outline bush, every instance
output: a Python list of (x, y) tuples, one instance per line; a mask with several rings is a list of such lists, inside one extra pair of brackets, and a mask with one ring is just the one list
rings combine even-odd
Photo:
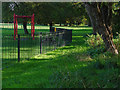
[[(55, 88), (117, 88), (119, 87), (118, 82), (119, 84), (119, 73), (118, 71), (120, 67), (120, 60), (118, 60), (120, 57), (120, 55), (116, 55), (115, 57), (112, 53), (108, 52), (100, 53), (104, 51), (103, 43), (102, 39), (100, 42), (99, 40), (101, 39), (98, 39), (97, 43), (93, 44), (90, 42), (96, 40), (94, 35), (89, 35), (89, 37), (87, 37), (86, 43), (91, 47), (93, 47), (86, 51), (92, 56), (93, 56), (93, 61), (88, 61), (86, 66), (84, 67), (76, 68), (76, 71), (72, 71), (68, 69), (66, 71), (65, 69), (60, 71), (60, 70), (57, 71), (50, 76), (50, 82), (52, 86), (53, 84)], [(116, 40), (120, 38), (118, 36)], [(99, 34), (98, 36), (100, 38), (101, 38)], [(102, 47), (97, 47), (100, 46)], [(116, 42), (118, 42), (117, 40)], [(98, 43), (99, 41), (99, 45)]]
[(88, 36), (85, 40), (86, 45), (87, 45), (91, 48), (87, 50), (87, 54), (88, 54), (92, 57), (97, 57), (99, 54), (104, 52), (105, 50), (105, 45), (104, 45), (102, 37), (97, 33), (97, 35), (93, 35), (92, 33), (92, 35), (88, 35)]
[(93, 35), (92, 33), (92, 35), (88, 35), (88, 36), (85, 41), (87, 42), (85, 43), (91, 47), (95, 47), (103, 45), (103, 40), (101, 36), (101, 34), (100, 36), (97, 32), (97, 35)]
[[(117, 34), (116, 38), (112, 40), (115, 42), (115, 43), (117, 50), (120, 51), (120, 35), (117, 31), (116, 35)], [(120, 52), (119, 51), (119, 53), (120, 53)]]

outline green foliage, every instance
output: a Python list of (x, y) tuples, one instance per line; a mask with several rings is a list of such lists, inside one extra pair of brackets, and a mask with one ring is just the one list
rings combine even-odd
[(11, 3), (12, 2), (5, 2), (7, 3), (3, 2), (2, 5), (2, 22), (9, 22), (13, 21), (13, 14), (15, 13), (13, 13), (11, 8), (9, 8), (9, 7)]
[[(36, 2), (38, 3), (34, 2), (11, 2), (9, 3), (5, 2), (4, 1), (2, 10), (3, 16), (3, 20), (4, 22), (8, 22), (13, 21), (13, 14), (16, 13), (16, 15), (32, 15), (34, 12), (35, 16), (35, 23), (42, 24), (49, 24), (50, 22), (54, 23), (63, 24), (70, 24), (70, 25), (74, 24), (74, 23), (78, 25), (80, 24), (82, 19), (85, 17), (87, 17), (87, 14), (86, 14), (84, 6), (80, 3), (64, 2), (58, 2), (60, 3), (56, 2)], [(22, 19), (18, 19), (19, 22), (22, 22)], [(30, 21), (29, 19), (28, 21)], [(70, 23), (67, 23), (68, 22)]]
[(120, 50), (120, 34), (118, 33), (115, 34), (117, 35), (115, 39), (113, 39), (114, 42), (116, 46), (117, 50), (119, 50), (119, 52), (120, 52), (119, 48)]
[(88, 49), (86, 53), (92, 57), (96, 57), (100, 55), (98, 54), (104, 53), (105, 48), (102, 46), (101, 47), (97, 47)]
[(116, 36), (117, 35), (116, 32), (120, 33), (120, 17), (119, 19), (120, 15), (120, 7), (119, 9), (120, 5), (120, 1), (119, 3), (114, 3), (113, 7), (114, 5), (113, 14), (113, 20), (112, 18), (113, 24), (113, 35)]
[(113, 35), (116, 36), (117, 35), (116, 32), (120, 33), (120, 24), (119, 20), (120, 22), (119, 16), (115, 16), (113, 23), (114, 23), (113, 26)]
[(103, 39), (100, 37), (102, 36), (97, 33), (97, 35), (93, 35), (92, 33), (92, 35), (88, 35), (88, 37), (86, 39), (86, 44), (90, 46), (90, 47), (94, 47), (101, 46), (103, 43)]

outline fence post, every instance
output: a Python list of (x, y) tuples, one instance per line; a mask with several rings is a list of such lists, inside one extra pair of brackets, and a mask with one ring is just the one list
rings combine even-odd
[(57, 45), (56, 40), (56, 32), (54, 32), (54, 36), (55, 34), (54, 39), (55, 37), (54, 46), (54, 50), (56, 50), (56, 43)]
[(20, 35), (18, 35), (18, 62), (20, 62)]
[(42, 54), (42, 31), (40, 34), (40, 54)]

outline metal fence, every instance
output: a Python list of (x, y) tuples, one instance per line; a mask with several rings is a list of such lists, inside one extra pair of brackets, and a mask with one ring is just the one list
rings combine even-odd
[(34, 39), (33, 41), (33, 37), (32, 39), (31, 35), (18, 35), (16, 39), (17, 40), (14, 40), (14, 36), (3, 36), (2, 39), (2, 58), (3, 68), (13, 65), (18, 62), (25, 60), (29, 60), (32, 57), (36, 55), (46, 53), (50, 51), (54, 50), (62, 46), (64, 46), (72, 42), (71, 37), (73, 36), (69, 35), (68, 37), (68, 32), (71, 32), (69, 31), (65, 31), (65, 30), (60, 32), (56, 32), (42, 33), (42, 32), (38, 34), (35, 34)]

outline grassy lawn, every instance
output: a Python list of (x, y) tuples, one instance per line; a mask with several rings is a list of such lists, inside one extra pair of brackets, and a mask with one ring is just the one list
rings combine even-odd
[[(114, 56), (107, 54), (102, 54), (102, 53), (95, 57), (91, 57), (87, 52), (89, 52), (90, 48), (90, 47), (85, 44), (85, 35), (91, 33), (93, 28), (89, 27), (63, 27), (66, 28), (73, 29), (72, 43), (70, 45), (62, 47), (54, 51), (49, 52), (45, 54), (40, 54), (33, 57), (29, 60), (25, 60), (19, 63), (14, 64), (14, 66), (7, 68), (3, 69), (2, 72), (2, 84), (3, 88), (89, 88), (103, 87), (106, 88), (114, 88), (118, 87), (118, 77), (119, 75), (118, 70), (120, 66), (119, 62), (117, 63), (117, 67), (110, 63), (109, 61), (113, 61), (116, 63), (120, 56)], [(7, 34), (6, 33), (5, 34), (3, 30), (3, 35)]]
[[(2, 28), (2, 37), (3, 35), (2, 44), (2, 52), (3, 52), (2, 54), (3, 64), (2, 66), (3, 68), (14, 65), (17, 61), (18, 53), (17, 54), (18, 50), (18, 46), (17, 42), (18, 44), (17, 37), (15, 41), (13, 37), (14, 33), (13, 24), (9, 24), (9, 27), (8, 24), (4, 24), (4, 28)], [(31, 36), (31, 35), (26, 36), (24, 35), (24, 31), (21, 27), (23, 26), (19, 24), (18, 27), (18, 34), (19, 34), (21, 39), (20, 42), (20, 47), (21, 51), (20, 52), (20, 56), (21, 60), (29, 59), (27, 58), (34, 56), (32, 55), (37, 55), (40, 51), (39, 40), (39, 36), (35, 36), (35, 38), (34, 42)], [(39, 27), (36, 25), (37, 28), (40, 28), (38, 29), (36, 29), (35, 33), (43, 32), (46, 33), (44, 32), (49, 32), (48, 26), (43, 26)], [(30, 25), (28, 25), (28, 30), (30, 34), (31, 32)], [(43, 46), (42, 48), (44, 48)]]

